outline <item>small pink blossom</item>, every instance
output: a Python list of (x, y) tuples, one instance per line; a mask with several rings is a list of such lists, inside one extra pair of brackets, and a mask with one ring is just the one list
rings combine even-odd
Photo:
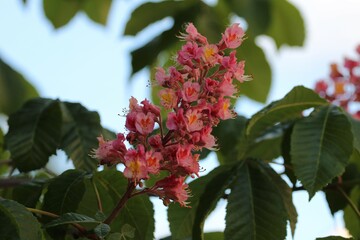
[(202, 56), (204, 60), (204, 62), (209, 64), (211, 65), (215, 65), (213, 64), (217, 63), (218, 59), (220, 59), (220, 57), (218, 53), (218, 47), (216, 45), (212, 44), (207, 44), (209, 45), (205, 45), (202, 49)]
[(122, 162), (127, 151), (126, 147), (124, 143), (125, 138), (123, 134), (117, 134), (117, 138), (115, 140), (105, 141), (103, 137), (104, 136), (101, 136), (97, 138), (99, 142), (99, 146), (97, 149), (93, 150), (93, 157), (98, 159), (99, 161), (100, 159), (100, 164), (113, 165)]
[(190, 102), (197, 101), (199, 96), (200, 86), (197, 82), (193, 82), (187, 81), (189, 82), (185, 82), (183, 86), (182, 95), (183, 100)]
[(185, 115), (185, 116), (187, 120), (186, 122), (187, 130), (190, 132), (198, 131), (202, 129), (203, 127), (203, 121), (201, 120), (202, 116), (202, 115), (200, 112), (191, 110), (188, 110)]
[(135, 123), (136, 130), (141, 134), (144, 135), (146, 135), (152, 132), (154, 128), (154, 119), (155, 115), (150, 112), (148, 112), (145, 116), (145, 114), (141, 112), (136, 114)]
[(126, 154), (124, 163), (126, 167), (124, 171), (124, 176), (127, 178), (131, 179), (135, 182), (139, 182), (142, 179), (146, 179), (149, 177), (145, 158), (145, 151), (144, 146), (140, 144), (140, 145), (137, 146), (137, 149), (130, 149)]
[(162, 156), (160, 152), (155, 152), (150, 151), (146, 152), (146, 157), (147, 171), (152, 174), (158, 174), (160, 170), (160, 161), (162, 160)]
[(159, 94), (160, 101), (162, 106), (167, 109), (172, 109), (176, 107), (178, 103), (178, 98), (174, 90), (167, 88), (160, 90), (158, 96)]
[(231, 49), (233, 49), (239, 47), (241, 44), (244, 36), (244, 32), (242, 28), (240, 28), (239, 24), (233, 24), (225, 30), (225, 32), (222, 36), (222, 40), (224, 41), (226, 46)]
[(170, 200), (177, 202), (182, 206), (186, 207), (188, 203), (186, 201), (189, 197), (188, 185), (184, 183), (185, 178), (183, 177), (178, 177), (174, 175), (171, 175), (157, 182), (155, 186), (160, 189), (158, 190), (160, 194), (158, 195), (162, 196), (163, 201), (165, 205), (170, 205), (168, 204), (172, 201)]
[(220, 98), (217, 103), (213, 106), (213, 111), (220, 119), (224, 120), (228, 119), (233, 118), (235, 114), (234, 113), (230, 108), (230, 100), (228, 99)]

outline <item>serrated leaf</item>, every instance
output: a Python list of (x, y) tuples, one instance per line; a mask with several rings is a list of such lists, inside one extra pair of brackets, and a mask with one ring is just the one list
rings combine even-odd
[(247, 135), (253, 138), (261, 135), (266, 129), (271, 127), (280, 122), (284, 122), (298, 118), (302, 116), (302, 111), (310, 108), (328, 104), (325, 99), (320, 98), (318, 94), (311, 90), (302, 86), (297, 86), (292, 89), (282, 100), (274, 101), (251, 117), (246, 130)]
[(55, 153), (60, 143), (61, 133), (61, 113), (59, 103), (58, 101), (49, 99), (38, 98), (29, 101), (18, 111), (9, 117), (9, 131), (5, 138), (6, 144), (12, 155), (14, 166), (22, 172), (25, 172), (41, 168), (46, 165), (50, 156)]
[(240, 94), (243, 94), (252, 99), (261, 103), (265, 103), (270, 89), (271, 83), (271, 70), (264, 53), (262, 49), (256, 45), (253, 38), (247, 38), (243, 43), (237, 51), (237, 58), (240, 60), (245, 60), (245, 75), (251, 75), (253, 79), (252, 81), (245, 82), (240, 85)]
[(80, 170), (68, 170), (63, 173), (57, 177), (52, 179), (52, 180), (48, 186), (48, 189), (44, 196), (44, 199), (42, 209), (46, 211), (54, 213), (60, 215), (70, 212), (74, 212), (76, 211), (85, 191), (84, 179), (88, 173)]
[(88, 216), (81, 214), (75, 213), (69, 212), (71, 213), (66, 213), (60, 216), (57, 219), (53, 220), (45, 225), (44, 227), (47, 228), (53, 227), (61, 225), (69, 224), (74, 223), (100, 223), (100, 222)]
[(43, 7), (45, 15), (55, 28), (59, 28), (67, 24), (76, 14), (81, 8), (82, 1), (57, 0), (43, 0)]
[(22, 205), (14, 201), (0, 198), (0, 239), (8, 239), (31, 240), (35, 240), (42, 239), (41, 227), (39, 223), (35, 217)]
[(91, 171), (97, 167), (98, 162), (90, 156), (91, 150), (98, 147), (97, 137), (101, 134), (102, 128), (100, 124), (100, 118), (97, 112), (90, 111), (78, 103), (62, 102), (61, 106), (63, 118), (62, 141), (60, 148), (65, 151), (74, 164), (75, 168)]
[[(234, 165), (223, 165), (218, 167), (212, 171), (208, 174), (202, 177), (195, 180), (189, 184), (189, 189), (191, 189), (191, 193), (192, 197), (189, 199), (191, 208), (187, 208), (181, 207), (177, 204), (170, 204), (168, 211), (168, 219), (170, 223), (170, 230), (172, 234), (172, 240), (178, 240), (188, 238), (192, 236), (195, 226), (197, 229), (196, 231), (203, 230), (201, 225), (204, 219), (207, 215), (213, 208), (215, 203), (220, 196), (219, 195), (221, 191), (219, 190), (223, 186), (218, 186), (217, 194), (211, 193), (211, 190), (208, 194), (205, 190), (210, 183), (215, 184), (214, 179), (220, 179), (224, 183), (232, 177), (232, 172), (234, 169)], [(212, 199), (205, 199), (207, 194), (214, 195)], [(206, 206), (200, 207), (200, 203), (206, 204)], [(197, 216), (198, 212), (202, 215)], [(196, 223), (198, 225), (193, 225)]]
[(294, 171), (296, 175), (308, 192), (311, 199), (317, 191), (321, 189), (333, 179), (343, 173), (348, 162), (353, 149), (353, 137), (351, 131), (351, 126), (347, 118), (339, 108), (334, 106), (324, 106), (319, 108), (309, 116), (300, 120), (295, 123), (291, 139), (291, 160), (294, 167)]
[(226, 226), (224, 234), (226, 240), (239, 239), (250, 239), (254, 240), (259, 239), (276, 240), (281, 239), (285, 239), (286, 233), (287, 212), (285, 206), (284, 206), (282, 197), (274, 183), (270, 182), (268, 177), (262, 173), (259, 169), (249, 164), (244, 164), (239, 170), (237, 179), (231, 188), (231, 192), (228, 198), (228, 202), (226, 216)]
[[(346, 228), (348, 229), (350, 234), (356, 239), (360, 238), (360, 219), (359, 215), (355, 213), (354, 209), (349, 205), (344, 209), (344, 219)], [(357, 208), (359, 212), (360, 206), (360, 186), (358, 185), (352, 190), (350, 195), (350, 199), (355, 206), (357, 207)]]
[(266, 34), (273, 38), (278, 48), (283, 45), (296, 46), (302, 46), (304, 42), (305, 38), (305, 29), (304, 22), (300, 13), (298, 9), (288, 1), (280, 0), (273, 0), (271, 6), (271, 19), (269, 28)]
[(180, 11), (189, 6), (190, 1), (172, 1), (166, 0), (168, 1), (156, 2), (147, 2), (143, 4), (138, 7), (133, 11), (129, 20), (126, 25), (124, 35), (135, 35), (149, 26), (149, 25), (166, 17), (176, 15)]
[(39, 96), (35, 88), (19, 73), (7, 64), (0, 58), (0, 112), (9, 115), (17, 110), (28, 100)]
[(111, 8), (112, 0), (87, 0), (83, 2), (82, 9), (87, 15), (91, 20), (100, 24), (105, 25), (107, 22), (108, 17), (110, 8)]

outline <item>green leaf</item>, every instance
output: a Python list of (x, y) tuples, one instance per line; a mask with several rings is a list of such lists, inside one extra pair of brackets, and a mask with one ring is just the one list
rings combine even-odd
[(50, 156), (55, 153), (60, 143), (61, 133), (61, 114), (59, 102), (54, 100), (38, 98), (29, 101), (18, 111), (9, 117), (9, 131), (5, 138), (6, 144), (12, 155), (14, 166), (22, 172), (25, 172), (41, 168), (46, 165)]
[(245, 19), (249, 26), (246, 32), (251, 32), (255, 36), (262, 34), (268, 29), (269, 24), (271, 20), (271, 7), (272, 1), (254, 0), (247, 0), (241, 1), (231, 0), (227, 0), (226, 2), (231, 10), (239, 16)]
[[(168, 219), (170, 223), (170, 230), (172, 234), (172, 239), (177, 240), (184, 239), (192, 236), (194, 229), (198, 234), (202, 229), (202, 225), (208, 213), (213, 210), (214, 205), (220, 197), (221, 191), (228, 183), (232, 176), (234, 169), (234, 165), (223, 165), (218, 167), (206, 175), (193, 181), (189, 185), (189, 189), (191, 189), (191, 196), (189, 206), (192, 208), (186, 208), (182, 207), (177, 204), (170, 204), (168, 211)], [(208, 191), (210, 187), (216, 185), (216, 179), (222, 182), (216, 187), (216, 190), (213, 194), (212, 191)], [(210, 199), (206, 199), (206, 196), (211, 197)], [(220, 185), (224, 182), (224, 186)], [(200, 206), (200, 204), (204, 204), (204, 206)]]
[(248, 151), (246, 153), (245, 157), (250, 158), (262, 159), (263, 160), (269, 162), (277, 158), (281, 155), (281, 150), (282, 136), (278, 136), (271, 138), (267, 138), (255, 143), (248, 147)]
[(207, 240), (223, 240), (224, 238), (224, 233), (222, 232), (206, 232), (208, 233), (204, 233), (204, 239)]
[(61, 149), (63, 149), (72, 160), (76, 168), (91, 171), (97, 167), (98, 161), (89, 156), (92, 150), (98, 147), (97, 137), (101, 134), (100, 118), (97, 112), (89, 111), (79, 103), (75, 103), (63, 102), (61, 106), (63, 118), (63, 124)]
[(45, 14), (45, 15), (55, 28), (59, 28), (65, 25), (75, 16), (77, 12), (81, 9), (82, 1), (57, 0), (43, 0), (43, 7)]
[(279, 49), (281, 46), (286, 44), (290, 46), (302, 46), (304, 42), (305, 38), (305, 29), (303, 20), (299, 11), (294, 5), (285, 0), (273, 0), (271, 6), (271, 20), (269, 28), (266, 34), (274, 39), (276, 44)]
[(0, 58), (0, 113), (3, 113), (9, 115), (17, 110), (28, 100), (39, 96), (35, 88), (20, 74), (8, 65)]
[(12, 199), (23, 205), (27, 207), (35, 208), (39, 201), (40, 197), (41, 197), (45, 182), (37, 180), (33, 180), (33, 181), (23, 184), (14, 188), (12, 192)]
[(113, 0), (87, 0), (83, 2), (82, 8), (89, 18), (95, 22), (105, 25), (107, 22), (109, 11), (111, 7), (112, 1)]
[(188, 7), (191, 1), (172, 1), (166, 0), (168, 1), (156, 2), (147, 2), (141, 5), (133, 11), (129, 20), (126, 25), (124, 35), (135, 35), (149, 26), (149, 25), (166, 17), (176, 15), (180, 11)]
[(249, 38), (244, 41), (240, 48), (237, 51), (237, 58), (240, 60), (245, 60), (245, 75), (251, 75), (253, 79), (252, 81), (242, 83), (240, 87), (240, 93), (245, 95), (250, 98), (261, 103), (265, 103), (270, 89), (271, 81), (271, 70), (264, 53), (263, 50), (256, 45), (253, 38)]
[(291, 157), (294, 168), (294, 172), (305, 188), (309, 193), (310, 199), (314, 196), (315, 192), (321, 189), (335, 177), (341, 175), (344, 171), (353, 149), (353, 137), (351, 131), (351, 126), (347, 118), (339, 108), (334, 106), (323, 106), (314, 111), (310, 116), (302, 119), (295, 123), (291, 139)]
[(269, 181), (269, 177), (256, 167), (251, 164), (244, 164), (239, 170), (237, 179), (233, 184), (230, 195), (229, 194), (226, 216), (226, 226), (224, 234), (226, 240), (239, 239), (263, 239), (272, 240), (285, 239), (286, 235), (286, 223), (288, 216), (287, 210), (283, 201), (283, 195), (279, 193), (280, 188), (271, 181)]
[(43, 227), (48, 228), (57, 226), (74, 223), (100, 223), (100, 222), (92, 218), (85, 215), (80, 214), (76, 213), (65, 213), (58, 218), (48, 223)]
[(349, 115), (347, 115), (352, 127), (352, 131), (354, 138), (354, 146), (360, 153), (360, 121), (356, 119)]
[(94, 231), (98, 237), (103, 238), (109, 234), (110, 230), (111, 230), (109, 225), (103, 223), (99, 224), (99, 225), (95, 227)]
[[(359, 216), (355, 213), (354, 209), (349, 205), (344, 209), (344, 219), (346, 228), (347, 228), (352, 236), (356, 239), (360, 238), (360, 220)], [(352, 190), (350, 195), (350, 199), (355, 206), (356, 206), (359, 211), (360, 207), (360, 186), (358, 185)]]
[(39, 223), (35, 217), (22, 205), (14, 201), (0, 198), (0, 239), (7, 239), (11, 240), (15, 239), (24, 240), (37, 240), (42, 239), (41, 227)]
[[(124, 225), (127, 224), (135, 229), (135, 239), (144, 240), (153, 239), (154, 227), (154, 217), (153, 219), (154, 212), (152, 204), (149, 199), (149, 197), (145, 195), (141, 195), (130, 199), (125, 205), (122, 210), (121, 213), (110, 226), (113, 232), (121, 232)], [(127, 189), (128, 180), (124, 177), (122, 173), (114, 169), (110, 170), (105, 170), (101, 172), (94, 173), (92, 179), (98, 190), (102, 204), (104, 214), (108, 216)], [(94, 216), (98, 210), (96, 198), (90, 179), (86, 179), (85, 183), (86, 185), (86, 191), (76, 212), (90, 216)]]
[(318, 94), (311, 90), (302, 86), (298, 86), (294, 88), (282, 99), (271, 103), (251, 117), (246, 130), (247, 135), (253, 138), (261, 135), (267, 129), (272, 127), (276, 124), (282, 122), (286, 122), (301, 117), (302, 111), (310, 108), (328, 104), (325, 99), (320, 98)]
[(86, 172), (79, 170), (67, 170), (56, 178), (52, 179), (44, 196), (43, 206), (42, 209), (46, 211), (54, 213), (60, 215), (70, 212), (75, 212), (85, 192), (85, 188), (84, 179), (87, 174)]

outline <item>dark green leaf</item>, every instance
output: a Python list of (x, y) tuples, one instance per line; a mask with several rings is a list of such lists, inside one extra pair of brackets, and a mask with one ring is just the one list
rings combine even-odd
[(62, 140), (61, 148), (66, 152), (70, 159), (72, 159), (74, 164), (76, 168), (87, 170), (89, 171), (94, 170), (97, 166), (98, 162), (90, 156), (92, 149), (98, 148), (98, 143), (97, 138), (101, 133), (102, 128), (101, 128), (99, 116), (97, 112), (89, 111), (79, 103), (73, 103), (65, 102), (61, 104), (61, 106), (63, 119)]
[(271, 19), (271, 7), (272, 1), (254, 0), (246, 0), (242, 1), (230, 0), (225, 1), (229, 6), (231, 10), (239, 16), (245, 19), (249, 26), (247, 32), (251, 32), (255, 36), (262, 34), (267, 30)]
[(86, 172), (79, 170), (68, 170), (63, 173), (51, 181), (45, 194), (44, 199), (43, 205), (42, 209), (46, 211), (54, 213), (60, 215), (70, 212), (74, 212), (76, 211), (85, 191), (84, 179), (87, 174)]
[(3, 113), (9, 115), (17, 110), (28, 100), (32, 98), (38, 97), (38, 94), (35, 88), (20, 74), (0, 59), (0, 113)]
[(248, 82), (244, 82), (240, 87), (240, 93), (243, 94), (252, 99), (259, 102), (265, 103), (270, 89), (271, 81), (271, 70), (268, 62), (267, 61), (263, 50), (256, 45), (253, 38), (247, 38), (243, 43), (237, 51), (237, 58), (240, 60), (245, 60), (245, 74), (252, 76), (253, 80)]
[(305, 38), (305, 29), (303, 20), (300, 13), (298, 9), (288, 1), (280, 0), (273, 0), (271, 6), (271, 20), (269, 28), (266, 34), (274, 39), (276, 44), (278, 48), (282, 45), (286, 44), (290, 46), (302, 46), (304, 42)]
[(5, 138), (6, 144), (12, 155), (13, 162), (16, 168), (23, 172), (25, 172), (41, 168), (46, 165), (50, 156), (55, 153), (60, 143), (61, 133), (61, 112), (59, 102), (54, 100), (37, 98), (29, 101), (18, 111), (10, 116), (9, 121), (9, 131)]
[(0, 198), (0, 239), (13, 240), (37, 240), (42, 239), (42, 234), (40, 225), (36, 218), (22, 205), (14, 201)]
[(291, 139), (291, 160), (294, 167), (294, 172), (305, 188), (309, 193), (310, 198), (314, 197), (315, 192), (321, 189), (333, 179), (343, 173), (348, 162), (353, 149), (353, 137), (351, 131), (351, 126), (347, 118), (339, 108), (334, 106), (323, 106), (314, 111), (310, 116), (302, 119), (295, 123)]
[(293, 128), (293, 124), (292, 126), (291, 124), (289, 128), (285, 130), (281, 147), (282, 156), (284, 160), (284, 164), (285, 172), (286, 175), (294, 186), (296, 185), (297, 179), (294, 173), (292, 164), (291, 163), (291, 154), (290, 156), (291, 148), (291, 136)]
[(87, 0), (83, 2), (82, 8), (89, 18), (91, 19), (95, 22), (105, 25), (107, 21), (110, 8), (111, 8), (112, 0)]
[[(356, 214), (353, 208), (349, 205), (344, 209), (344, 219), (346, 228), (348, 229), (350, 233), (355, 239), (359, 239), (360, 237), (360, 219), (359, 215)], [(358, 184), (358, 186), (354, 188), (351, 192), (350, 197), (350, 199), (355, 206), (356, 206), (358, 211), (359, 211), (360, 207), (360, 187)]]
[(278, 158), (281, 154), (281, 150), (282, 136), (278, 136), (276, 137), (270, 138), (266, 138), (260, 141), (255, 143), (248, 147), (248, 151), (246, 153), (245, 157), (261, 159), (268, 162), (272, 161), (274, 159)]
[(19, 186), (15, 187), (12, 192), (12, 199), (22, 204), (27, 207), (35, 208), (38, 203), (42, 193), (44, 186), (45, 183), (42, 181), (33, 180), (32, 182), (29, 182)]
[(344, 238), (340, 236), (327, 236), (329, 237), (317, 238), (315, 239), (317, 240), (355, 240), (352, 238)]
[[(216, 193), (206, 192), (205, 188), (206, 189), (210, 189), (206, 186), (209, 184), (215, 184), (214, 179), (218, 179), (227, 185), (229, 180), (232, 176), (232, 172), (234, 171), (234, 166), (230, 165), (223, 165), (211, 171), (209, 174), (195, 180), (189, 184), (189, 189), (191, 189), (191, 193), (192, 197), (189, 199), (191, 208), (186, 208), (182, 207), (177, 204), (170, 204), (168, 211), (168, 219), (170, 223), (170, 230), (172, 234), (172, 240), (178, 240), (187, 238), (193, 236), (193, 228), (196, 227), (198, 232), (201, 223), (210, 211), (213, 210), (214, 205), (219, 198), (220, 190), (223, 186), (218, 186)], [(209, 196), (214, 194), (211, 199), (205, 199), (205, 196)], [(200, 207), (200, 202), (205, 204), (205, 206)], [(193, 226), (196, 221), (197, 226)], [(202, 215), (197, 216), (198, 213)]]
[(356, 119), (355, 120), (352, 116), (348, 115), (348, 118), (351, 124), (352, 128), (352, 130), (354, 138), (354, 146), (360, 153), (360, 121)]
[(168, 0), (160, 2), (147, 2), (141, 5), (132, 12), (130, 20), (126, 24), (124, 35), (135, 35), (146, 28), (151, 24), (164, 18), (169, 16), (173, 16), (178, 14), (178, 12), (188, 7), (191, 1), (170, 1)]
[(223, 240), (224, 238), (224, 233), (222, 232), (206, 232), (208, 233), (204, 233), (204, 239), (207, 240)]
[(315, 107), (327, 104), (326, 100), (320, 98), (318, 94), (313, 91), (302, 86), (297, 86), (290, 91), (283, 99), (270, 103), (269, 105), (252, 116), (247, 127), (246, 132), (252, 138), (259, 136), (268, 128), (272, 127), (276, 124), (282, 122), (286, 122), (293, 119), (300, 118), (303, 110), (313, 107)]
[(80, 214), (76, 213), (65, 213), (58, 218), (46, 224), (44, 227), (47, 228), (73, 223), (100, 223), (100, 222), (92, 218), (85, 215)]
[(249, 164), (244, 164), (239, 170), (237, 179), (233, 184), (228, 200), (226, 219), (225, 239), (229, 240), (236, 239), (263, 239), (272, 240), (285, 239), (286, 233), (286, 223), (288, 216), (287, 210), (284, 204), (283, 195), (279, 193), (279, 187), (269, 180), (269, 177), (257, 168)]
[(76, 14), (81, 8), (82, 1), (57, 0), (43, 0), (43, 6), (46, 17), (47, 17), (55, 28), (59, 28), (67, 24)]
[(101, 225), (100, 223), (97, 227), (96, 226), (94, 230), (95, 234), (101, 238), (103, 238), (109, 234), (110, 230), (111, 230), (109, 225), (101, 223)]

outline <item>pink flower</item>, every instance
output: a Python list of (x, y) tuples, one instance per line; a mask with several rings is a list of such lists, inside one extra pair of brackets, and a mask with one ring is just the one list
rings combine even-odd
[(224, 120), (232, 118), (236, 115), (234, 113), (231, 109), (230, 111), (230, 103), (229, 99), (220, 98), (217, 103), (213, 106), (213, 111), (220, 119)]
[(174, 90), (167, 88), (160, 90), (158, 94), (162, 106), (167, 109), (171, 109), (176, 107), (178, 103), (178, 98)]
[(203, 115), (199, 112), (195, 110), (195, 111), (189, 109), (186, 113), (185, 116), (187, 120), (186, 122), (187, 130), (190, 132), (198, 131), (202, 129), (203, 125), (203, 121), (201, 120), (202, 116)]
[(146, 157), (147, 171), (152, 174), (158, 174), (160, 170), (160, 161), (162, 160), (162, 156), (160, 152), (155, 152), (150, 151), (146, 152)]
[(233, 49), (239, 47), (241, 44), (244, 36), (244, 32), (242, 28), (240, 28), (239, 24), (233, 24), (225, 30), (225, 32), (222, 36), (222, 40), (224, 41), (226, 46), (231, 49)]
[(199, 33), (198, 32), (196, 28), (193, 24), (194, 23), (189, 23), (186, 27), (186, 33), (188, 34), (182, 34), (182, 38), (183, 38), (187, 41), (194, 41), (194, 42), (198, 41), (200, 43), (205, 44), (207, 43), (207, 39)]
[(188, 185), (184, 183), (185, 178), (183, 177), (178, 177), (174, 175), (171, 175), (157, 182), (155, 185), (159, 190), (158, 191), (165, 205), (169, 205), (171, 201), (178, 202), (181, 206), (185, 206), (186, 207), (188, 203), (186, 201), (189, 197)]
[(218, 47), (216, 45), (212, 44), (207, 44), (209, 45), (205, 45), (202, 50), (202, 56), (204, 60), (204, 62), (210, 64), (210, 65), (214, 65), (218, 60), (219, 59), (221, 58), (219, 54), (218, 53)]
[(178, 165), (181, 168), (176, 170), (181, 174), (188, 175), (196, 174), (197, 176), (199, 171), (199, 166), (198, 162), (199, 154), (197, 154), (193, 155), (191, 151), (192, 151), (192, 147), (191, 145), (187, 145), (185, 146), (179, 146), (179, 147), (176, 153), (176, 157)]
[(145, 114), (141, 112), (136, 114), (135, 123), (136, 130), (141, 134), (144, 135), (146, 135), (152, 132), (154, 128), (154, 119), (155, 115), (150, 112), (148, 112), (145, 116)]
[(197, 101), (199, 96), (200, 86), (197, 82), (193, 82), (187, 81), (189, 82), (185, 82), (183, 86), (182, 95), (183, 100), (190, 102)]
[(97, 138), (99, 142), (99, 146), (97, 149), (93, 150), (93, 155), (91, 156), (100, 160), (100, 164), (113, 165), (122, 162), (127, 151), (126, 147), (124, 143), (125, 138), (124, 135), (119, 133), (118, 135), (117, 133), (117, 139), (109, 141), (105, 141), (103, 137), (104, 136), (101, 136)]
[(139, 144), (136, 151), (136, 149), (130, 149), (126, 154), (124, 163), (126, 167), (124, 171), (124, 176), (127, 178), (132, 179), (135, 183), (140, 181), (142, 179), (146, 179), (150, 176), (148, 176), (148, 171), (146, 162), (145, 157), (145, 150), (143, 145)]
[(160, 86), (164, 86), (165, 82), (168, 81), (168, 77), (169, 78), (166, 74), (164, 69), (160, 67), (157, 67), (156, 69), (155, 78)]

